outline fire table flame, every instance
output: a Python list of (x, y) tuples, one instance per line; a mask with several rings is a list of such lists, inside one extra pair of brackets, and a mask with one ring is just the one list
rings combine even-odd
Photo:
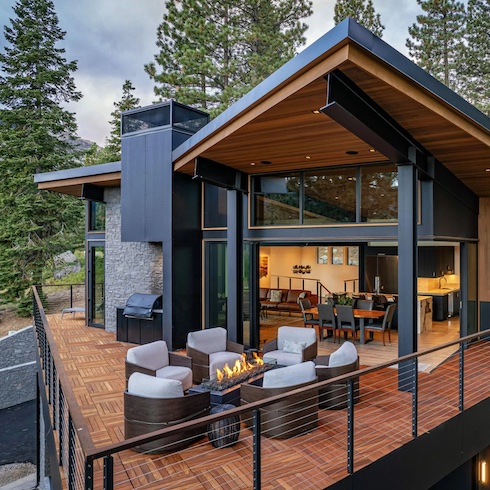
[(241, 360), (236, 360), (232, 368), (230, 368), (227, 363), (223, 368), (223, 370), (217, 369), (216, 376), (217, 381), (221, 382), (225, 379), (229, 379), (235, 377), (264, 365), (264, 361), (254, 352), (252, 352), (254, 358), (251, 362), (247, 361), (246, 355), (242, 354)]

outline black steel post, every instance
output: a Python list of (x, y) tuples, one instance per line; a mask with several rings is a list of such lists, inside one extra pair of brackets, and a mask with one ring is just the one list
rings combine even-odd
[(113, 462), (113, 457), (110, 455), (108, 455), (104, 457), (104, 479), (103, 486), (104, 490), (112, 490), (114, 485), (113, 470), (114, 463)]
[(348, 473), (351, 474), (354, 472), (354, 380), (350, 378), (347, 382), (348, 408), (347, 431), (347, 445)]
[(73, 286), (74, 285), (70, 284), (70, 308), (74, 307), (73, 306)]
[(464, 347), (463, 343), (460, 343), (459, 350), (459, 410), (462, 412), (464, 409)]
[(37, 448), (36, 457), (36, 487), (39, 487), (41, 474), (41, 426), (41, 399), (40, 386), (42, 386), (40, 377), (39, 368), (36, 372), (36, 431), (36, 444)]
[(412, 437), (417, 437), (418, 431), (418, 358), (413, 358), (413, 366), (412, 383), (413, 387), (412, 396)]
[(254, 484), (253, 486), (254, 490), (261, 490), (261, 414), (260, 409), (255, 409), (253, 412), (253, 478)]
[(70, 414), (68, 417), (68, 490), (76, 489), (75, 480), (75, 451), (74, 444), (75, 446), (74, 435), (74, 428), (72, 420)]
[[(85, 490), (93, 490), (94, 486), (93, 479), (93, 461), (91, 460), (86, 459), (85, 464)], [(105, 469), (104, 467), (104, 471), (105, 473)]]

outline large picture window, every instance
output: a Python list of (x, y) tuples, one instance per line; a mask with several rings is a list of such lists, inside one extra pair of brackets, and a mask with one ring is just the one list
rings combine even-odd
[(253, 226), (299, 226), (351, 223), (396, 223), (398, 218), (398, 173), (395, 164), (379, 164), (377, 165), (353, 166), (342, 168), (331, 168), (312, 171), (259, 176), (252, 177), (251, 222)]
[(208, 183), (204, 183), (204, 222), (203, 224), (204, 228), (226, 228), (227, 224), (227, 193), (226, 189)]

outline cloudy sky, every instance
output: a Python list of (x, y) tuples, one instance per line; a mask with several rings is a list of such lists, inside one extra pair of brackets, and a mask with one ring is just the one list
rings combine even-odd
[[(152, 60), (157, 50), (155, 45), (157, 28), (163, 17), (165, 0), (54, 0), (55, 8), (59, 18), (60, 26), (66, 33), (63, 45), (68, 60), (78, 60), (78, 70), (74, 75), (77, 88), (83, 95), (82, 100), (68, 108), (76, 114), (80, 137), (103, 145), (110, 130), (109, 121), (114, 102), (120, 100), (124, 81), (130, 79), (136, 89), (134, 95), (140, 98), (140, 105), (147, 105), (154, 102), (153, 83), (144, 71), (144, 64)], [(408, 36), (408, 26), (416, 21), (416, 16), (422, 11), (415, 0), (372, 0), (376, 11), (380, 14), (385, 28), (383, 39), (406, 55), (405, 41)], [(313, 15), (308, 19), (307, 44), (311, 44), (334, 26), (333, 15), (335, 0), (313, 0)], [(16, 0), (0, 0), (0, 26), (10, 25)], [(5, 41), (2, 28), (0, 39), (0, 48), (3, 52)]]

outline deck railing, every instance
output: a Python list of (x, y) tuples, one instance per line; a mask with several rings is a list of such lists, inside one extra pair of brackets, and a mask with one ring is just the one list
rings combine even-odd
[[(490, 368), (490, 329), (482, 332), (420, 352), (276, 396), (103, 447), (94, 446), (59, 354), (38, 296), (34, 289), (34, 312), (40, 355), (64, 488), (72, 489), (153, 488), (209, 488), (248, 488), (260, 489), (264, 481), (274, 488), (323, 489), (427, 432), (490, 396), (490, 388), (487, 381)], [(288, 439), (269, 438), (259, 427), (264, 408), (294, 395), (301, 395), (301, 406), (296, 413), (303, 414), (305, 404), (318, 409), (317, 428), (305, 435)], [(132, 451), (137, 446), (183, 430), (194, 426), (204, 437), (186, 449), (169, 453), (150, 455)], [(238, 443), (226, 448), (214, 448), (206, 437), (209, 424), (225, 423), (237, 415), (242, 420)], [(442, 351), (449, 359), (430, 372), (426, 356)], [(324, 401), (317, 393), (331, 387), (329, 409), (318, 408), (318, 403)], [(296, 427), (301, 425), (301, 419), (296, 417)], [(51, 472), (57, 467), (51, 462)]]

